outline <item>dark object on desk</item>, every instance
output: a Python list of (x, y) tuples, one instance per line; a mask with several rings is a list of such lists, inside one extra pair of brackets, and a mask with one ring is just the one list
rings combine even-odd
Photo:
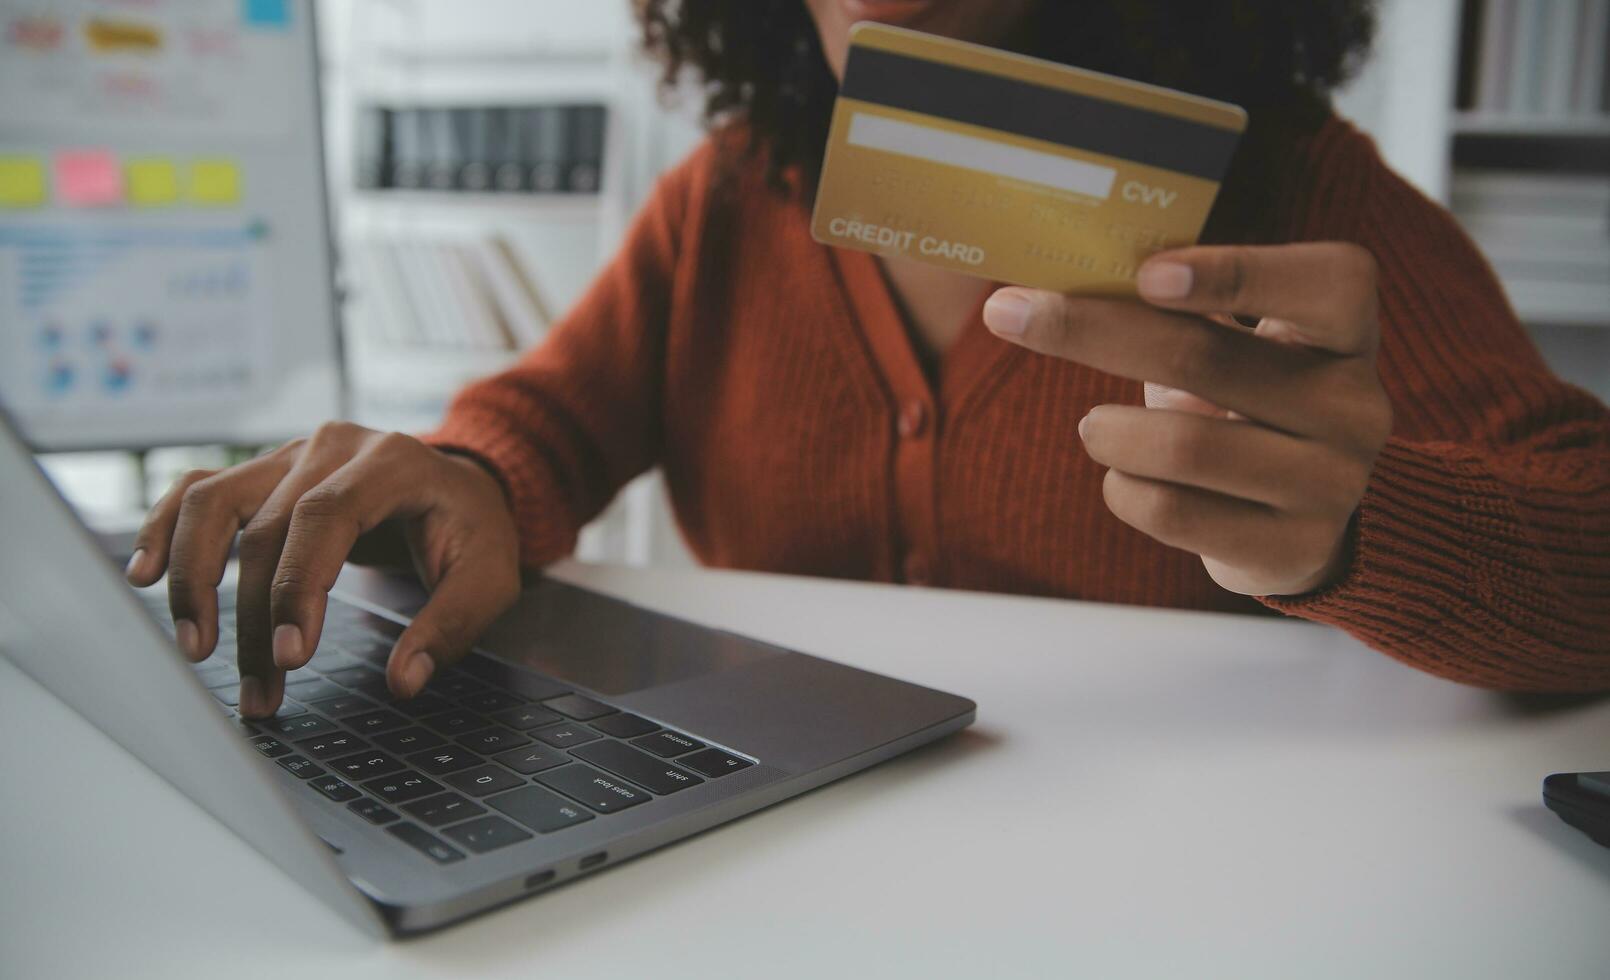
[(1610, 771), (1583, 773), (1558, 773), (1547, 776), (1543, 784), (1543, 802), (1567, 823), (1583, 832), (1600, 845), (1610, 848)]

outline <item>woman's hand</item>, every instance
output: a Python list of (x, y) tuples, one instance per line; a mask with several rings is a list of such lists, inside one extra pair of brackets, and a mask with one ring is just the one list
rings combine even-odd
[(359, 536), (390, 520), (401, 522), (416, 568), (433, 595), (396, 642), (387, 666), (388, 686), (401, 697), (418, 694), (437, 667), (460, 658), (479, 634), (516, 598), (520, 589), (516, 529), (502, 487), (489, 472), (470, 459), (443, 453), (403, 434), (376, 432), (348, 423), (330, 423), (314, 435), (227, 470), (186, 473), (154, 507), (138, 535), (126, 576), (136, 586), (152, 585), (167, 571), (170, 604), (180, 648), (193, 662), (210, 656), (219, 638), (216, 588), (224, 574), (234, 536), (240, 531), (237, 627), (241, 714), (254, 718), (274, 713), (283, 697), (285, 671), (306, 665), (318, 645), (328, 593)]
[[(1375, 367), (1378, 342), (1376, 266), (1368, 251), (1343, 242), (1262, 247), (1196, 247), (1155, 255), (1141, 268), (1137, 284), (1146, 303), (1066, 296), (1021, 288), (1001, 289), (985, 305), (984, 322), (999, 336), (1038, 351), (1146, 383), (1146, 406), (1096, 406), (1078, 426), (1092, 459), (1109, 467), (1104, 483), (1105, 503), (1118, 518), (1170, 546), (1198, 553), (1212, 579), (1230, 591), (1251, 595), (1298, 595), (1334, 583), (1346, 569), (1349, 525), (1392, 424), (1391, 406)], [(1260, 318), (1255, 331), (1239, 326), (1232, 316)]]

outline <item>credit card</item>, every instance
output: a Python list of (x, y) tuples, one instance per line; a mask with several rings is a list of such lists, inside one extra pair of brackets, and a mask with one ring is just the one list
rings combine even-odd
[(1229, 103), (875, 22), (853, 27), (846, 67), (834, 113), (814, 209), (812, 237), (825, 244), (914, 259), (996, 281), (1066, 292), (1133, 296), (1135, 271), (1148, 255), (1196, 243), (1246, 123), (1246, 111)]

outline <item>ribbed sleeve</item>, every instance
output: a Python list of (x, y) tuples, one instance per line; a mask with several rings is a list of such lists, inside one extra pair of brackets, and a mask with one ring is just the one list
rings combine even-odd
[(510, 499), (519, 532), (522, 564), (539, 568), (571, 552), (580, 529), (603, 509), (626, 482), (655, 465), (660, 454), (665, 335), (675, 279), (679, 228), (685, 209), (691, 172), (704, 165), (708, 150), (700, 152), (662, 178), (629, 230), (621, 248), (569, 314), (555, 326), (543, 342), (505, 372), (469, 386), (452, 401), (443, 426), (424, 438), (431, 446), (475, 456), (499, 477)]
[(1360, 234), (1383, 268), (1381, 291), (1383, 329), (1382, 374), (1396, 411), (1395, 435), (1380, 457), (1358, 515), (1352, 568), (1340, 585), (1309, 597), (1264, 600), (1276, 609), (1342, 627), (1386, 653), (1444, 677), (1490, 688), (1563, 692), (1610, 688), (1610, 415), (1595, 399), (1552, 376), (1511, 310), (1492, 271), (1451, 217), (1378, 164), (1366, 200), (1366, 224)]

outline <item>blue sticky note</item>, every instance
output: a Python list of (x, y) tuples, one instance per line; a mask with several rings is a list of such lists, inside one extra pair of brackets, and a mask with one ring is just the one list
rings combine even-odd
[(279, 28), (288, 27), (291, 19), (290, 0), (242, 0), (243, 19), (246, 25), (254, 27)]

